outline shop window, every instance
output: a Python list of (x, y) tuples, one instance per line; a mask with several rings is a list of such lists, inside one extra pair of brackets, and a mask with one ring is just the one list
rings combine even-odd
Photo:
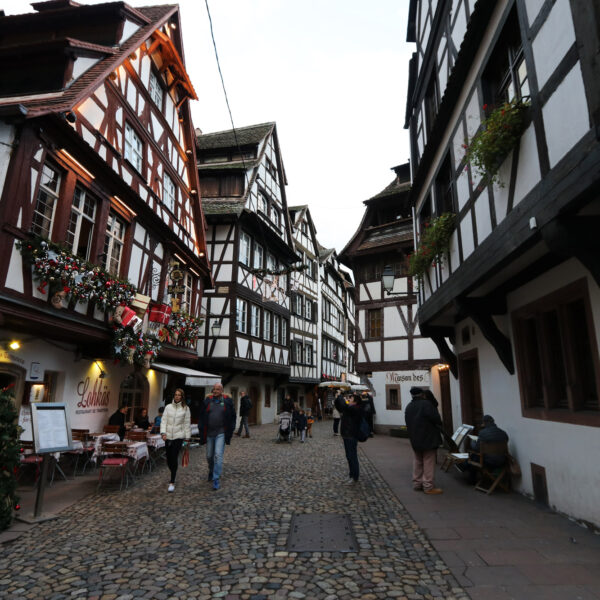
[(401, 410), (400, 385), (386, 385), (386, 410)]
[(526, 417), (600, 426), (600, 405), (599, 394), (600, 368), (586, 280), (580, 280), (514, 312), (513, 324), (517, 365), (521, 390), (523, 413)]
[(52, 227), (58, 201), (61, 178), (59, 171), (52, 166), (45, 164), (42, 169), (42, 172), (36, 204), (34, 211), (31, 230), (35, 234), (51, 240)]
[(381, 307), (376, 309), (369, 309), (367, 313), (367, 338), (373, 339), (374, 338), (380, 338), (382, 335), (382, 311)]
[(72, 252), (81, 258), (89, 261), (91, 249), (96, 212), (97, 202), (84, 188), (76, 185), (71, 211), (70, 220), (67, 233), (66, 242)]
[(104, 266), (110, 273), (116, 276), (119, 275), (124, 244), (125, 239), (126, 225), (124, 221), (111, 211), (108, 219), (105, 239), (104, 250), (105, 261)]

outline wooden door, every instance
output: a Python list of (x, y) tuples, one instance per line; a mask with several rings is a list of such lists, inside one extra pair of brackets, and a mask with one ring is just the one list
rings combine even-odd
[(452, 436), (454, 429), (452, 416), (451, 397), (449, 377), (449, 370), (444, 370), (438, 371), (439, 375), (441, 396), (442, 418), (444, 431), (450, 436)]
[(248, 388), (248, 393), (252, 402), (252, 407), (249, 414), (248, 421), (250, 425), (257, 425), (258, 404), (260, 400), (259, 390), (256, 386), (252, 386)]
[(476, 350), (472, 350), (459, 356), (459, 374), (463, 423), (472, 425), (476, 427), (482, 422), (483, 413), (478, 358)]

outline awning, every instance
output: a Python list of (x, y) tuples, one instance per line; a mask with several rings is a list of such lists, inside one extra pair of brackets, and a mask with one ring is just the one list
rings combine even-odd
[(171, 365), (163, 363), (152, 363), (152, 368), (156, 370), (169, 373), (169, 372), (181, 374), (186, 376), (185, 386), (200, 387), (213, 385), (221, 382), (221, 376), (200, 371), (180, 366)]

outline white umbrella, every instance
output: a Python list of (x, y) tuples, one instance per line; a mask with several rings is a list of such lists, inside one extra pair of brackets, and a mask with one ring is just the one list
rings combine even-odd
[(355, 384), (351, 386), (351, 390), (354, 391), (360, 392), (365, 391), (369, 391), (369, 387), (365, 385), (361, 384)]
[(319, 388), (331, 388), (348, 389), (352, 388), (348, 382), (336, 381), (329, 381), (327, 382), (323, 382), (319, 384), (318, 385)]

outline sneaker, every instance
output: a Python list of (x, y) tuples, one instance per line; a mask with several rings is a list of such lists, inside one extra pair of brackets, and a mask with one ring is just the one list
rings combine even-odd
[(435, 495), (442, 494), (443, 492), (443, 490), (439, 488), (429, 488), (431, 489), (423, 490), (425, 494), (431, 495)]
[(219, 479), (214, 479), (213, 482), (213, 488), (215, 491), (219, 489), (220, 488), (220, 484)]
[(345, 483), (345, 485), (351, 486), (357, 483), (357, 480), (350, 478)]
[(172, 483), (170, 483), (168, 487), (168, 492), (170, 493), (174, 492), (175, 488), (174, 484)]

